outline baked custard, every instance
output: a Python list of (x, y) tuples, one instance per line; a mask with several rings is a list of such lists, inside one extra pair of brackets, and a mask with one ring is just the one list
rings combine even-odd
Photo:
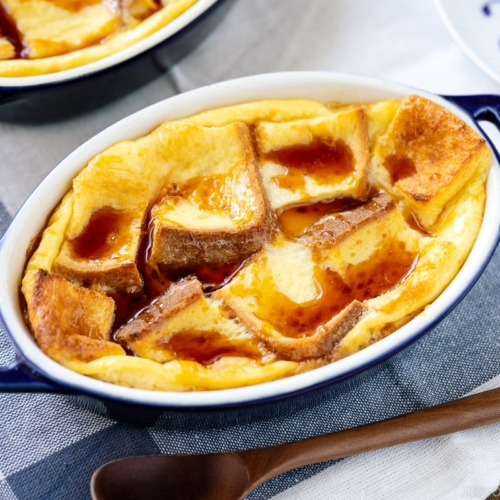
[(105, 58), (137, 43), (165, 26), (195, 4), (197, 0), (0, 0), (0, 76), (8, 77), (31, 76), (51, 73), (78, 67)]
[(485, 200), (485, 181), (493, 156), (483, 137), (450, 111), (420, 96), (411, 95), (401, 101), (391, 100), (366, 104), (334, 105), (305, 100), (261, 101), (207, 111), (184, 119), (165, 123), (143, 138), (121, 142), (95, 156), (73, 180), (72, 186), (51, 215), (26, 266), (22, 284), (26, 322), (43, 352), (71, 370), (108, 382), (141, 389), (169, 391), (215, 390), (245, 386), (283, 378), (326, 365), (367, 347), (393, 332), (423, 311), (449, 284), (467, 257), (481, 226)]

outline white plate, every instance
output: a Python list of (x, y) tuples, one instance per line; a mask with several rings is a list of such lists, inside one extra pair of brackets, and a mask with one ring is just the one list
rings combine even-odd
[(477, 66), (497, 82), (500, 83), (500, 0), (435, 0), (436, 6), (447, 29), (458, 44)]

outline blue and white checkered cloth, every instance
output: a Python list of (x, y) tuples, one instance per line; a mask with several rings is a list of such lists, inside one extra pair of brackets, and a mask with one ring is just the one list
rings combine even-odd
[[(497, 295), (500, 289), (500, 251), (496, 252), (484, 274), (466, 298), (442, 323), (404, 351), (384, 362), (373, 376), (340, 396), (326, 398), (319, 405), (277, 418), (210, 428), (137, 428), (97, 415), (77, 406), (65, 396), (49, 394), (0, 394), (0, 500), (89, 500), (89, 481), (94, 470), (109, 460), (134, 455), (165, 453), (200, 453), (252, 448), (293, 441), (383, 419), (453, 399), (479, 388), (500, 386), (500, 312)], [(90, 112), (37, 124), (3, 115), (0, 106), (0, 233), (5, 230), (11, 217), (39, 180), (67, 153), (107, 125), (137, 109), (180, 91), (228, 78), (269, 71), (311, 69), (356, 72), (391, 79), (436, 92), (453, 93), (500, 93), (500, 87), (477, 70), (451, 41), (438, 18), (431, 0), (384, 1), (320, 0), (238, 0), (216, 31), (194, 52), (167, 74), (159, 74), (154, 80), (126, 96)], [(500, 485), (500, 425), (494, 426), (294, 470), (270, 481), (251, 494), (249, 499), (341, 499), (484, 499)], [(4, 331), (0, 329), (0, 367), (12, 362), (16, 354)]]

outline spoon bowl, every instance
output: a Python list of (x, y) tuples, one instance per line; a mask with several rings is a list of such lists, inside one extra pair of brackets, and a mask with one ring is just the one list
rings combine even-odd
[(160, 455), (133, 457), (116, 460), (106, 464), (95, 472), (92, 482), (92, 494), (94, 499), (105, 500), (132, 500), (142, 498), (150, 500), (183, 500), (187, 499), (226, 500), (241, 498), (250, 487), (250, 482), (245, 464), (236, 453), (221, 453), (210, 455)]

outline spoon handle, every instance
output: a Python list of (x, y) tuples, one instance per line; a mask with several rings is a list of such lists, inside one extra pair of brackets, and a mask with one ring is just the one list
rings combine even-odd
[(298, 467), (315, 463), (349, 456), (365, 452), (423, 439), (434, 437), (494, 423), (500, 422), (500, 388), (498, 388), (431, 407), (405, 415), (301, 441), (265, 448), (236, 452), (246, 465), (251, 483), (253, 488), (277, 475)]

